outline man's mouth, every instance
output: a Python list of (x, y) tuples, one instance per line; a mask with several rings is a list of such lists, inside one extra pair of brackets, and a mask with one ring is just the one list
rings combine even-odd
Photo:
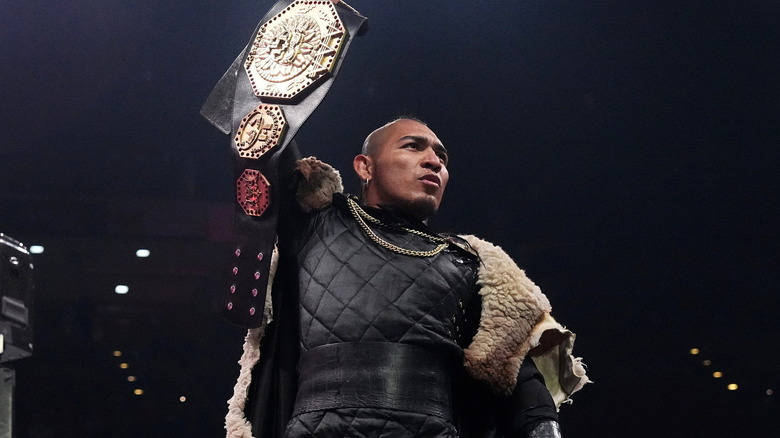
[(439, 176), (434, 174), (427, 174), (419, 178), (422, 181), (428, 184), (432, 184), (436, 186), (436, 187), (440, 187), (441, 185), (441, 180)]

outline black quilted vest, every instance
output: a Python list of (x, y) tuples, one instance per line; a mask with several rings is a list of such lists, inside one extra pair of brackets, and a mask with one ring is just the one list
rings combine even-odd
[[(348, 209), (345, 196), (336, 194), (332, 206), (316, 214), (311, 221), (298, 250), (300, 308), (299, 317), (301, 352), (321, 345), (344, 342), (395, 342), (412, 344), (460, 358), (464, 337), (464, 310), (473, 296), (477, 296), (475, 283), (478, 260), (476, 256), (454, 244), (433, 257), (418, 257), (399, 254), (378, 245), (367, 237)], [(436, 246), (424, 238), (400, 229), (399, 225), (432, 233), (426, 226), (382, 210), (365, 208), (367, 212), (389, 226), (371, 226), (372, 230), (383, 240), (406, 249), (429, 250)], [(461, 245), (467, 245), (462, 239), (454, 238)]]

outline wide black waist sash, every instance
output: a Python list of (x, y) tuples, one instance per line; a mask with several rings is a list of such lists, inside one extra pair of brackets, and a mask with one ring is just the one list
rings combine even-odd
[(452, 414), (451, 364), (441, 355), (413, 345), (393, 343), (341, 343), (316, 347), (302, 354), (299, 364), (299, 386), (293, 415), (314, 411), (344, 408), (375, 408), (400, 410), (428, 414), (451, 420)]

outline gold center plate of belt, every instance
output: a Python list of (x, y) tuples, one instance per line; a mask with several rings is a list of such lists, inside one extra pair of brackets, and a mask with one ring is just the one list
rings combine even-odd
[(290, 100), (332, 72), (347, 36), (347, 32), (331, 0), (297, 0), (261, 26), (245, 63), (245, 67), (254, 93), (257, 97), (281, 100)]

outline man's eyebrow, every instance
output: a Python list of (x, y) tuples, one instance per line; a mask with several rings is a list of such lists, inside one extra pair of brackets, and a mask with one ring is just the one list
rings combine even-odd
[(399, 142), (404, 142), (402, 141), (411, 140), (420, 143), (429, 144), (432, 148), (437, 149), (445, 154), (449, 154), (445, 146), (438, 142), (434, 142), (429, 138), (424, 136), (412, 135), (407, 135), (399, 139)]

